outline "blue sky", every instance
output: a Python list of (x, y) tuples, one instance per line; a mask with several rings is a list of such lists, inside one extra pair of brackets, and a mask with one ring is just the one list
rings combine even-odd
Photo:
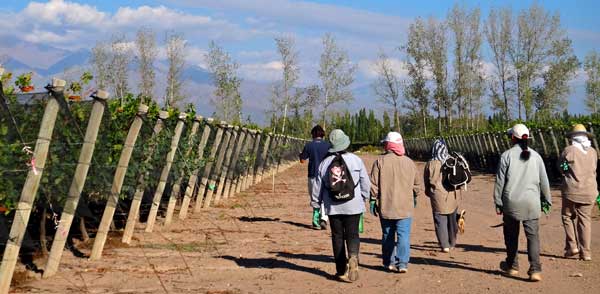
[[(299, 1), (287, 0), (187, 0), (113, 1), (58, 0), (42, 1), (1, 0), (0, 5), (0, 37), (16, 42), (22, 41), (27, 44), (46, 45), (68, 51), (92, 47), (96, 41), (109, 39), (111, 35), (120, 32), (132, 37), (139, 26), (150, 27), (157, 32), (161, 44), (165, 31), (181, 32), (188, 41), (188, 63), (201, 66), (208, 42), (214, 40), (223, 45), (241, 65), (240, 74), (244, 79), (264, 83), (273, 83), (281, 76), (273, 38), (282, 35), (295, 36), (299, 50), (302, 71), (301, 84), (317, 83), (317, 70), (321, 35), (330, 31), (348, 52), (351, 58), (358, 66), (355, 88), (366, 88), (373, 80), (372, 64), (380, 47), (401, 63), (402, 56), (395, 49), (405, 41), (407, 25), (419, 16), (443, 18), (455, 3), (463, 4), (468, 8), (480, 7), (485, 18), (490, 8), (509, 6), (516, 10), (527, 7), (536, 1), (518, 1), (466, 0), (462, 1), (352, 0), (348, 1), (332, 0)], [(589, 50), (600, 49), (600, 21), (597, 14), (600, 9), (600, 1), (586, 0), (567, 1), (547, 0), (537, 2), (548, 10), (560, 12), (563, 27), (573, 41), (575, 52), (581, 60)], [(40, 67), (48, 66), (48, 60), (61, 54), (18, 49), (7, 44), (0, 44), (0, 55), (17, 51), (19, 60)], [(580, 74), (572, 83), (574, 89), (570, 102), (569, 110), (582, 113), (583, 79)], [(487, 45), (483, 45), (484, 57), (489, 59)], [(369, 105), (368, 98), (362, 97), (362, 105)]]

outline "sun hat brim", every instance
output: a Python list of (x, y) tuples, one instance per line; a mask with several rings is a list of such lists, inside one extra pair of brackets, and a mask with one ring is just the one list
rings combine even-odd
[(569, 138), (575, 136), (581, 135), (585, 135), (589, 138), (593, 138), (595, 137), (594, 134), (591, 133), (586, 131), (571, 131), (566, 134), (566, 136)]
[(340, 141), (336, 142), (331, 142), (332, 147), (328, 150), (328, 152), (333, 153), (343, 151), (347, 149), (350, 145), (350, 140), (348, 136), (344, 134)]

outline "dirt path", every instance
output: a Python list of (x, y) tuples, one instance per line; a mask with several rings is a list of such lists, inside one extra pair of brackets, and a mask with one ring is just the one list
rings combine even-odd
[[(526, 282), (527, 256), (521, 251), (521, 276), (517, 279), (500, 276), (497, 265), (504, 257), (504, 247), (499, 217), (495, 215), (492, 201), (493, 177), (479, 174), (463, 195), (463, 208), (468, 210), (466, 234), (460, 236), (457, 249), (448, 254), (440, 253), (435, 240), (429, 200), (421, 196), (419, 200), (413, 226), (411, 261), (408, 274), (396, 274), (384, 272), (381, 267), (379, 242), (381, 235), (379, 220), (372, 216), (366, 217), (365, 232), (361, 236), (360, 279), (351, 285), (333, 280), (334, 264), (332, 259), (329, 231), (317, 231), (309, 228), (311, 214), (306, 193), (305, 166), (297, 165), (277, 177), (275, 195), (271, 191), (271, 181), (267, 180), (219, 207), (203, 211), (182, 222), (174, 223), (169, 230), (160, 228), (149, 234), (138, 230), (130, 247), (120, 246), (118, 237), (113, 238), (101, 261), (92, 261), (76, 258), (66, 252), (58, 275), (47, 280), (32, 278), (12, 289), (18, 293), (287, 293), (567, 293), (596, 293), (600, 282), (600, 226), (597, 209), (594, 210), (593, 255), (595, 260), (589, 263), (561, 258), (564, 234), (560, 220), (560, 200), (558, 191), (553, 191), (555, 205), (550, 216), (541, 218), (542, 261), (544, 282), (538, 283)], [(364, 156), (365, 162), (369, 168), (374, 156)], [(520, 249), (525, 248), (525, 239), (522, 235)], [(571, 277), (578, 272), (583, 277)]]

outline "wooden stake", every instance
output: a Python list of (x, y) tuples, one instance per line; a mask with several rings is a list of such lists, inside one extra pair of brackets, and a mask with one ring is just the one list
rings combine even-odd
[[(125, 228), (123, 233), (122, 240), (123, 243), (130, 244), (134, 231), (139, 215), (139, 211), (146, 185), (146, 180), (150, 171), (145, 171), (138, 175), (136, 190), (131, 203)], [(144, 159), (142, 165), (148, 165), (153, 158), (154, 153), (157, 146), (155, 140), (160, 134), (164, 127), (164, 122), (168, 117), (168, 112), (160, 110), (158, 118), (154, 126), (150, 141), (155, 143), (150, 146), (146, 154), (144, 154)]]
[(32, 207), (43, 173), (59, 107), (58, 99), (64, 99), (63, 92), (66, 82), (58, 79), (53, 79), (52, 86), (46, 87), (50, 92), (49, 98), (45, 107), (39, 130), (33, 155), (35, 162), (35, 170), (31, 169), (28, 173), (23, 188), (4, 251), (2, 261), (0, 265), (0, 293), (8, 293), (24, 235), (26, 231)]
[(265, 171), (265, 169), (268, 163), (268, 153), (272, 138), (272, 133), (268, 133), (266, 137), (263, 147), (262, 152), (259, 158), (259, 164), (258, 162), (257, 167), (258, 177), (257, 182), (261, 182), (263, 179)]
[[(181, 183), (184, 177), (185, 171), (185, 167), (181, 167), (179, 174), (179, 177), (176, 181), (172, 188), (171, 194), (169, 200), (164, 225), (167, 226), (171, 223), (177, 199), (180, 193)], [(201, 116), (196, 117), (192, 125), (192, 128), (188, 136), (188, 147), (183, 156), (187, 159), (190, 155), (193, 148), (192, 144), (194, 143), (195, 137), (198, 130), (200, 121), (203, 120)]]
[(260, 130), (257, 130), (257, 135), (256, 133), (257, 138), (255, 142), (255, 146), (254, 149), (253, 154), (255, 157), (255, 159), (253, 163), (251, 173), (252, 171), (252, 185), (256, 184), (258, 179), (258, 168), (260, 161), (260, 146), (261, 140), (263, 136)]
[(248, 189), (252, 183), (252, 178), (253, 174), (251, 172), (253, 169), (256, 157), (256, 152), (258, 152), (258, 146), (256, 146), (256, 142), (259, 138), (255, 130), (251, 130), (249, 136), (250, 134), (250, 141), (247, 148), (247, 153), (249, 157), (249, 161), (247, 162), (244, 171), (243, 169), (244, 174), (242, 184), (242, 192)]
[(220, 202), (222, 196), (226, 197), (224, 193), (229, 187), (231, 181), (227, 181), (228, 174), (231, 170), (235, 168), (235, 163), (236, 162), (232, 161), (233, 157), (232, 155), (234, 150), (236, 146), (240, 145), (243, 139), (241, 133), (238, 137), (238, 133), (240, 133), (240, 128), (237, 126), (235, 126), (232, 132), (232, 136), (230, 140), (231, 141), (230, 146), (227, 150), (224, 161), (223, 166), (219, 180), (217, 184), (217, 189), (214, 201), (216, 205)]
[(95, 260), (100, 259), (113, 218), (121, 191), (122, 186), (128, 167), (131, 156), (141, 128), (143, 123), (143, 117), (147, 112), (149, 108), (145, 105), (139, 105), (138, 113), (129, 129), (115, 172), (112, 184), (111, 191), (104, 210), (102, 218), (97, 231), (90, 259)]
[(216, 189), (218, 188), (216, 185), (217, 178), (220, 174), (225, 154), (228, 148), (230, 148), (229, 143), (231, 136), (231, 131), (234, 127), (232, 125), (228, 125), (225, 132), (225, 136), (222, 142), (218, 153), (217, 160), (214, 167), (214, 171), (211, 173), (210, 178), (207, 189), (205, 198), (203, 204), (203, 208), (208, 208), (211, 204), (212, 199)]
[[(235, 183), (232, 183), (232, 189), (235, 188), (235, 193), (240, 193), (241, 191), (241, 183), (243, 176), (243, 171), (241, 168), (237, 168), (237, 175), (235, 178)], [(238, 157), (238, 167), (239, 165), (239, 158), (247, 153), (247, 150), (249, 146), (249, 142), (250, 136), (247, 129), (245, 127), (243, 130), (246, 134), (246, 141), (242, 145), (239, 156)], [(230, 193), (234, 195), (234, 192)]]
[(206, 165), (205, 165), (203, 174), (198, 189), (194, 206), (194, 212), (196, 213), (201, 210), (203, 201), (209, 178), (211, 172), (213, 167), (215, 158), (222, 139), (223, 131), (224, 127), (226, 126), (226, 122), (222, 121), (220, 125), (216, 126), (217, 130), (216, 133)]
[(183, 112), (179, 114), (178, 121), (176, 125), (174, 134), (172, 138), (169, 152), (167, 153), (165, 166), (164, 164), (159, 181), (154, 195), (145, 230), (147, 232), (152, 232), (156, 220), (159, 207), (164, 190), (166, 186), (175, 155), (184, 126), (187, 114)]
[(99, 92), (91, 97), (95, 100), (93, 104), (78, 162), (71, 184), (63, 211), (60, 218), (60, 222), (56, 231), (47, 263), (42, 277), (46, 278), (54, 275), (58, 269), (66, 241), (68, 237), (73, 220), (86, 179), (93, 154), (98, 133), (105, 107), (105, 102), (108, 97), (108, 93), (104, 91), (97, 91)]
[(224, 198), (228, 198), (236, 191), (233, 185), (237, 176), (238, 171), (237, 167), (239, 162), (239, 155), (247, 133), (242, 130), (241, 129), (238, 142), (235, 147), (232, 157), (232, 163), (229, 169), (227, 178), (229, 178), (224, 188)]
[[(187, 214), (189, 207), (190, 202), (193, 196), (197, 181), (199, 171), (199, 167), (195, 167), (189, 177), (188, 183), (185, 191), (184, 196), (179, 214), (179, 219), (184, 220), (187, 216)], [(207, 118), (202, 137), (198, 146), (197, 157), (198, 155), (198, 160), (202, 160), (204, 155), (204, 150), (206, 146), (208, 139), (210, 135), (211, 129), (209, 124), (214, 120), (211, 118)]]

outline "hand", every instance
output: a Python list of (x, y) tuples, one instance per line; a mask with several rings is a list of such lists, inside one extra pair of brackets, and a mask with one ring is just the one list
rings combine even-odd
[(320, 208), (313, 208), (312, 222), (313, 226), (314, 227), (318, 227), (320, 224)]
[(416, 194), (413, 190), (413, 203), (415, 209), (417, 205), (417, 192)]
[(550, 213), (551, 209), (551, 204), (548, 202), (544, 200), (542, 200), (541, 203), (541, 209), (544, 214), (548, 215)]
[(378, 208), (375, 200), (371, 200), (370, 203), (370, 213), (375, 216), (378, 216)]
[(498, 215), (502, 215), (503, 213), (503, 207), (501, 206), (496, 205), (496, 214)]

